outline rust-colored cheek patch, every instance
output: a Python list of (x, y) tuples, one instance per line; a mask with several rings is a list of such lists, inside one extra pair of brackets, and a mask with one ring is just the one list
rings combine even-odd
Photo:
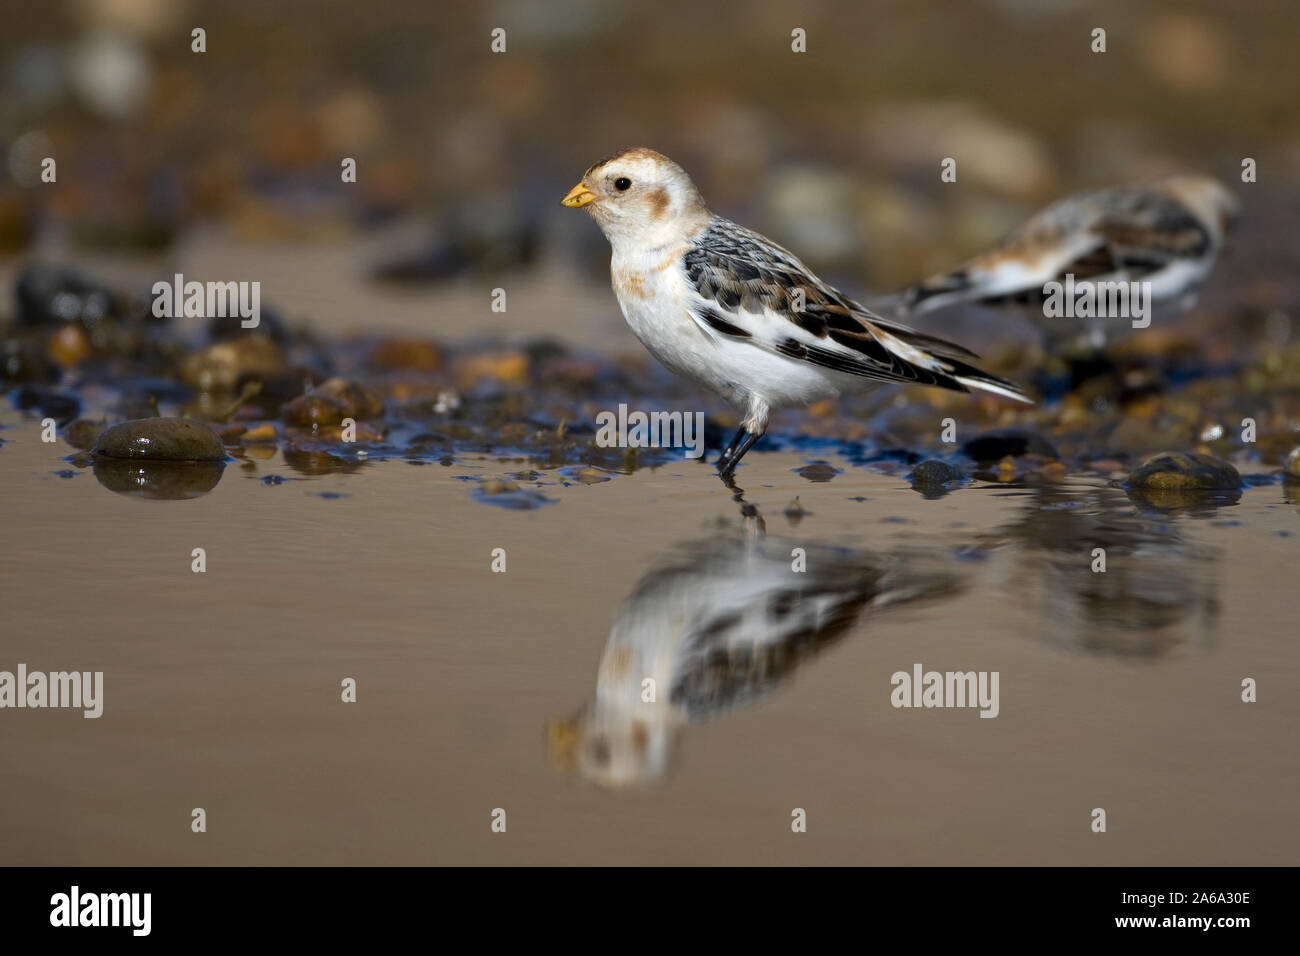
[(661, 187), (654, 190), (647, 197), (650, 204), (652, 218), (656, 220), (662, 219), (666, 214), (668, 210), (670, 200), (666, 190)]

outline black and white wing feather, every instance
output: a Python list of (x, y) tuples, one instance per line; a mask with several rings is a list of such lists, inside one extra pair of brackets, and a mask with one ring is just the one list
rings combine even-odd
[(974, 387), (1027, 402), (1017, 385), (979, 370), (965, 360), (978, 357), (964, 347), (882, 318), (820, 280), (794, 255), (759, 234), (715, 216), (683, 256), (687, 280), (693, 293), (692, 316), (707, 332), (841, 373), (888, 382), (924, 384), (965, 392)]

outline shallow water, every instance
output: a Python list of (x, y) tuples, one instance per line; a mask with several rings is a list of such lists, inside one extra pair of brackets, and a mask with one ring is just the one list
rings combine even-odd
[[(502, 497), (488, 484), (536, 466), (464, 455), (449, 465), (372, 460), (351, 473), (305, 474), (276, 453), (248, 468), (232, 460), (211, 492), (188, 500), (150, 501), (112, 491), (69, 461), (66, 443), (41, 444), (37, 420), (0, 412), (4, 611), (0, 669), (104, 671), (104, 716), (92, 721), (71, 710), (8, 710), (0, 746), (0, 844), (6, 864), (655, 862), (1294, 864), (1300, 676), (1295, 649), (1294, 569), (1300, 506), (1279, 484), (1247, 488), (1236, 503), (1171, 514), (1142, 508), (1099, 478), (1033, 488), (974, 483), (937, 499), (818, 450), (841, 473), (817, 482), (795, 472), (813, 459), (793, 452), (753, 452), (738, 472), (745, 508), (698, 462), (676, 462), (591, 483), (548, 469)], [(687, 674), (668, 719), (646, 731), (619, 725), (618, 640), (627, 638)], [(1001, 712), (992, 720), (971, 709), (897, 709), (890, 705), (892, 673), (924, 669), (999, 671)], [(752, 645), (700, 652), (699, 637), (724, 637), (740, 612), (772, 625), (742, 628)], [(1090, 832), (1092, 808), (1107, 808), (1109, 833)], [(1240, 702), (1244, 677), (1258, 681), (1259, 703)], [(191, 808), (207, 810), (208, 832), (190, 832)], [(807, 810), (808, 833), (791, 834), (792, 809)], [(357, 679), (357, 703), (340, 702), (340, 681)], [(786, 565), (797, 547), (809, 562), (801, 578)], [(491, 832), (493, 809), (506, 809), (507, 833)], [(1107, 549), (1106, 573), (1092, 572), (1094, 547)], [(207, 572), (193, 573), (191, 551), (206, 549)], [(492, 572), (493, 548), (505, 549), (507, 572)], [(522, 494), (524, 507), (492, 506)]]

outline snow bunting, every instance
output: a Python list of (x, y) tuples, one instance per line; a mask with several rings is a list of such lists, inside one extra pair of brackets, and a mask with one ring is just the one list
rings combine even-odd
[(1212, 269), (1239, 207), (1230, 190), (1209, 177), (1174, 176), (1145, 187), (1119, 187), (1066, 198), (1039, 212), (999, 244), (949, 272), (932, 277), (904, 292), (900, 299), (907, 312), (925, 312), (955, 303), (1024, 306), (1055, 342), (1085, 335), (1096, 348), (1132, 324), (1126, 315), (1079, 315), (1072, 308), (1063, 315), (1044, 307), (1052, 293), (1047, 284), (1056, 283), (1098, 300), (1115, 283), (1149, 282), (1149, 305), (1166, 316), (1192, 306), (1198, 289)]
[(791, 571), (791, 541), (712, 539), (692, 546), (676, 560), (645, 575), (617, 613), (598, 667), (593, 698), (574, 719), (549, 722), (546, 745), (553, 764), (562, 771), (574, 770), (598, 786), (615, 789), (655, 783), (668, 771), (680, 734), (690, 726), (751, 705), (773, 691), (801, 665), (845, 635), (863, 617), (899, 604), (953, 597), (964, 583), (947, 571), (907, 556), (890, 556), (808, 545), (806, 571)]
[(629, 148), (595, 164), (562, 201), (565, 206), (587, 209), (612, 245), (611, 282), (626, 320), (642, 344), (666, 367), (714, 391), (743, 411), (742, 426), (717, 463), (724, 478), (765, 432), (772, 409), (800, 406), (894, 382), (926, 384), (961, 391), (976, 388), (1026, 402), (1018, 386), (981, 371), (965, 361), (978, 357), (965, 348), (884, 319), (823, 282), (794, 255), (764, 237), (709, 212), (689, 176), (675, 162), (648, 148)]

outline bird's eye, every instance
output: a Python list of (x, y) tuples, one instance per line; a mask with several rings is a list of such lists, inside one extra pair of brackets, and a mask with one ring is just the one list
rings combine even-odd
[(625, 177), (620, 177), (615, 180), (614, 185), (617, 190), (621, 191), (625, 191), (630, 188), (631, 182), (629, 178)]

